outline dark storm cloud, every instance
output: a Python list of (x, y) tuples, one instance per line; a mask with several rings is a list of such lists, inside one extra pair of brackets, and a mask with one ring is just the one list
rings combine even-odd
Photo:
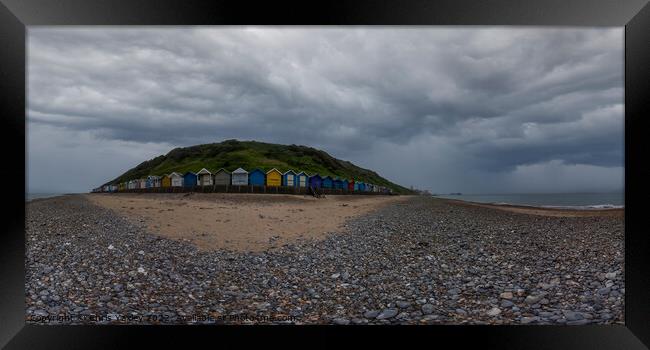
[[(374, 169), (396, 181), (425, 188), (450, 190), (469, 182), (483, 182), (494, 191), (506, 191), (515, 174), (581, 165), (580, 171), (596, 179), (597, 172), (611, 174), (600, 185), (605, 190), (622, 186), (623, 133), (623, 34), (620, 28), (424, 28), (292, 28), (196, 27), (174, 28), (60, 28), (34, 27), (29, 29), (28, 58), (28, 122), (61, 137), (83, 132), (89, 153), (98, 145), (150, 145), (138, 156), (151, 157), (165, 147), (182, 146), (234, 138), (321, 147), (334, 155)], [(403, 174), (398, 167), (420, 169), (418, 178)], [(132, 159), (117, 166), (124, 170), (138, 161)], [(56, 152), (56, 145), (41, 148)], [(563, 188), (573, 184), (568, 177)], [(47, 142), (30, 138), (29, 143)], [(488, 190), (475, 184), (476, 191)]]

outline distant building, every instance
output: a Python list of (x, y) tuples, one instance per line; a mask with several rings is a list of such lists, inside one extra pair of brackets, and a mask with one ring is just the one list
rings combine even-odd
[(318, 174), (312, 175), (314, 176), (309, 177), (309, 187), (317, 188), (321, 188), (322, 186), (322, 177)]
[(266, 186), (277, 187), (281, 186), (282, 182), (282, 173), (276, 169), (274, 168), (273, 168), (266, 173)]
[(297, 177), (296, 173), (292, 170), (289, 170), (283, 174), (282, 175), (282, 186), (291, 187), (298, 187), (299, 185), (298, 180), (297, 182)]
[(183, 177), (180, 173), (172, 172), (169, 176), (171, 180), (171, 187), (182, 187), (184, 178)]
[(221, 167), (214, 175), (214, 184), (217, 185), (223, 186), (224, 185), (230, 185), (231, 183), (231, 173), (226, 170), (222, 168)]
[(169, 175), (163, 175), (162, 179), (161, 180), (161, 187), (165, 188), (170, 187), (171, 187), (171, 179)]
[(249, 174), (249, 184), (253, 186), (264, 186), (265, 184), (265, 172), (259, 169), (253, 169)]
[(159, 176), (151, 175), (147, 177), (147, 188), (156, 188), (161, 187), (161, 179)]
[(309, 179), (309, 175), (304, 172), (301, 172), (296, 175), (297, 182), (297, 186), (300, 187), (307, 187), (308, 185)]
[(249, 173), (245, 170), (241, 168), (239, 168), (232, 172), (231, 177), (232, 181), (232, 185), (248, 185), (249, 183)]
[(197, 174), (198, 180), (198, 184), (201, 186), (212, 186), (213, 184), (213, 177), (212, 173), (205, 168), (202, 168)]
[(322, 178), (322, 185), (320, 185), (324, 188), (333, 188), (333, 180), (330, 176), (326, 176)]
[(196, 173), (188, 171), (183, 176), (183, 186), (187, 188), (189, 188), (197, 186), (198, 182), (198, 177)]

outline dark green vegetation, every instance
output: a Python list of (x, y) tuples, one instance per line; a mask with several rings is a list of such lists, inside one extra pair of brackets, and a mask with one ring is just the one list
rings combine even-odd
[(253, 141), (226, 140), (220, 143), (205, 144), (171, 150), (167, 155), (162, 155), (142, 163), (126, 172), (117, 178), (106, 184), (114, 184), (151, 175), (157, 175), (161, 176), (173, 172), (184, 173), (188, 171), (198, 172), (202, 167), (214, 172), (221, 168), (231, 171), (241, 167), (248, 171), (259, 168), (265, 171), (275, 168), (283, 172), (288, 170), (305, 171), (310, 175), (317, 174), (350, 179), (366, 182), (391, 188), (395, 193), (410, 194), (412, 191), (389, 181), (379, 176), (376, 172), (358, 167), (348, 161), (339, 160), (320, 150), (305, 146), (272, 144)]

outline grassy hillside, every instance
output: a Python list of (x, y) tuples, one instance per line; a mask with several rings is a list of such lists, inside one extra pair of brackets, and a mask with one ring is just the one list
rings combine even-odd
[(151, 175), (162, 175), (174, 172), (184, 173), (188, 171), (198, 172), (203, 167), (213, 172), (221, 168), (231, 171), (241, 167), (249, 171), (255, 168), (259, 168), (265, 171), (275, 168), (283, 172), (291, 169), (297, 171), (304, 171), (311, 175), (317, 173), (323, 176), (327, 175), (343, 177), (385, 186), (398, 193), (412, 193), (408, 189), (393, 183), (379, 176), (376, 172), (358, 167), (350, 162), (337, 159), (322, 151), (310, 147), (293, 145), (283, 145), (249, 141), (228, 140), (223, 142), (174, 149), (166, 155), (162, 155), (142, 163), (106, 184), (114, 184)]

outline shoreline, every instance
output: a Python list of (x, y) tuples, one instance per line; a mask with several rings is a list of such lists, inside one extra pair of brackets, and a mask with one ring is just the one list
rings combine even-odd
[(475, 202), (458, 199), (454, 199), (432, 196), (433, 200), (438, 200), (462, 206), (479, 207), (488, 208), (517, 213), (544, 216), (567, 217), (620, 217), (624, 216), (625, 208), (594, 208), (584, 209), (557, 207), (551, 207), (528, 205), (504, 204), (487, 203)]

